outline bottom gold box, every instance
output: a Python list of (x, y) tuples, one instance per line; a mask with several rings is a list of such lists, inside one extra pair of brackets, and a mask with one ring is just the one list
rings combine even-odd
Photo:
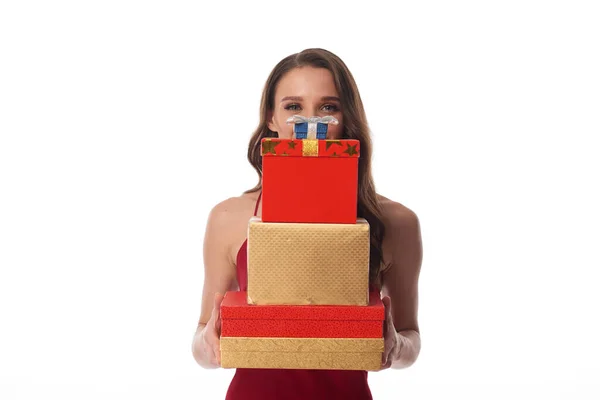
[(374, 371), (380, 369), (384, 342), (383, 338), (379, 339), (284, 338), (255, 338), (221, 337), (221, 364), (223, 368), (265, 368), (288, 369), (323, 369), (346, 370), (367, 370)]

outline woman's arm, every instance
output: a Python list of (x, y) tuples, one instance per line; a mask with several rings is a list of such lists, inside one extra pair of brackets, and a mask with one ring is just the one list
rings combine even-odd
[(205, 275), (204, 280), (201, 311), (199, 322), (192, 343), (192, 351), (194, 358), (199, 365), (205, 368), (216, 368), (220, 366), (220, 306), (222, 298), (226, 291), (235, 289), (236, 281), (236, 274), (235, 263), (231, 255), (231, 228), (235, 220), (235, 214), (231, 212), (231, 200), (226, 200), (213, 208), (209, 215), (205, 232), (203, 254)]
[[(420, 334), (418, 322), (418, 284), (422, 260), (422, 244), (419, 220), (415, 213), (402, 205), (387, 200), (384, 208), (386, 232), (383, 245), (384, 258), (388, 263), (383, 275), (382, 290), (386, 307), (386, 351), (389, 355), (384, 358), (384, 367), (403, 368), (410, 366), (415, 362), (419, 354), (421, 346)], [(386, 301), (385, 296), (390, 296)]]

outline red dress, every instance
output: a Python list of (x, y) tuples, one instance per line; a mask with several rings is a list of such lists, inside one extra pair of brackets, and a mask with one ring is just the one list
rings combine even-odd
[[(252, 369), (237, 368), (228, 390), (225, 400), (332, 400), (336, 399), (355, 400), (373, 400), (367, 381), (367, 371), (339, 370)], [(237, 255), (237, 277), (240, 290), (247, 291), (247, 240), (242, 245)], [(260, 194), (255, 209), (254, 216), (256, 214), (260, 200)]]

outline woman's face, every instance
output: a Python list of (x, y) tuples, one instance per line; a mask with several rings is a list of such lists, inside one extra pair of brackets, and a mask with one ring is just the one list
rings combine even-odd
[(287, 124), (285, 120), (294, 115), (300, 115), (305, 117), (318, 116), (333, 116), (339, 121), (338, 125), (328, 124), (327, 139), (341, 139), (343, 130), (341, 103), (330, 71), (324, 68), (317, 68), (305, 66), (292, 69), (281, 78), (275, 91), (274, 108), (268, 117), (268, 126), (270, 130), (278, 133), (278, 137), (282, 139), (293, 139), (293, 124)]

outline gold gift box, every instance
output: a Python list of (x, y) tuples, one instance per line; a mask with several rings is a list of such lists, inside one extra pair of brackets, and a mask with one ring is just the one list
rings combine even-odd
[(382, 354), (384, 347), (384, 338), (367, 338), (361, 339), (337, 338), (255, 338), (221, 337), (221, 365), (225, 368), (265, 368), (288, 369), (324, 369), (347, 370), (377, 370), (381, 369)]
[(250, 220), (248, 227), (248, 303), (260, 305), (276, 304), (285, 305), (367, 305), (369, 296), (369, 258), (370, 248), (369, 225), (365, 219), (358, 219), (356, 224), (272, 223), (266, 223), (255, 217)]

